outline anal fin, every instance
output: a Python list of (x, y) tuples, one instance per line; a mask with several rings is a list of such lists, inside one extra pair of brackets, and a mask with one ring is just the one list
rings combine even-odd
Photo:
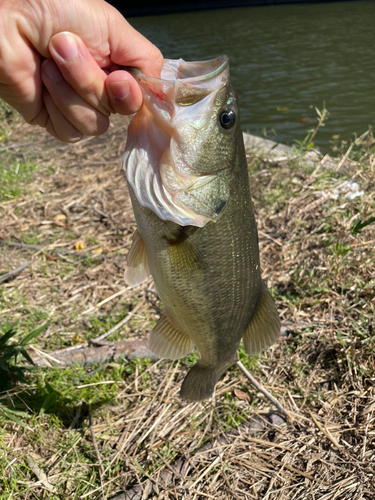
[(262, 281), (262, 287), (260, 296), (254, 313), (243, 335), (243, 340), (245, 349), (248, 355), (252, 355), (268, 348), (279, 338), (280, 332), (280, 320), (274, 303), (264, 283)]
[(192, 340), (188, 335), (177, 328), (165, 312), (159, 320), (149, 337), (148, 346), (151, 351), (158, 356), (162, 358), (173, 359), (178, 359), (182, 358), (191, 352), (194, 346)]
[(127, 266), (125, 272), (125, 280), (130, 286), (134, 286), (138, 285), (147, 280), (150, 274), (147, 254), (145, 246), (142, 238), (139, 233), (137, 228), (133, 236), (132, 245), (127, 256)]

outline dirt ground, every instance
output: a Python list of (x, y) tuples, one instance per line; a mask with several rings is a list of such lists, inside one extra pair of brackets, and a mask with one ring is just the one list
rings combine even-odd
[[(292, 415), (289, 421), (278, 413), (268, 400), (252, 387), (236, 366), (227, 371), (210, 402), (185, 404), (178, 397), (179, 387), (194, 357), (179, 361), (115, 360), (102, 365), (40, 368), (27, 374), (27, 381), (0, 395), (1, 499), (151, 498), (166, 499), (369, 500), (375, 498), (375, 311), (374, 224), (354, 235), (352, 228), (359, 216), (363, 221), (375, 212), (375, 143), (370, 135), (351, 152), (356, 162), (336, 162), (336, 168), (326, 169), (322, 160), (309, 165), (300, 151), (291, 158), (266, 158), (258, 151), (248, 151), (249, 175), (258, 225), (263, 276), (275, 300), (283, 324), (279, 342), (265, 353), (248, 360), (242, 349), (239, 358)], [(126, 256), (136, 227), (121, 165), (128, 120), (116, 116), (108, 132), (100, 138), (88, 138), (75, 145), (63, 144), (17, 120), (10, 123), (0, 142), (1, 170), (27, 172), (15, 182), (4, 176), (0, 204), (0, 276), (34, 260), (16, 277), (0, 284), (0, 323), (18, 321), (19, 337), (44, 323), (49, 327), (33, 341), (34, 351), (50, 354), (102, 335), (133, 311), (127, 322), (106, 340), (145, 339), (159, 317), (162, 307), (150, 281), (132, 289), (124, 282)]]

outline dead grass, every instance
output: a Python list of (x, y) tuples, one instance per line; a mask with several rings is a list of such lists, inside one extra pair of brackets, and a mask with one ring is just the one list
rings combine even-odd
[[(144, 498), (185, 499), (355, 500), (375, 498), (375, 319), (374, 225), (369, 226), (356, 236), (350, 231), (357, 217), (365, 219), (374, 213), (375, 156), (373, 139), (368, 136), (365, 143), (350, 151), (361, 162), (349, 164), (345, 172), (327, 172), (320, 163), (307, 167), (298, 160), (268, 161), (249, 152), (250, 178), (258, 221), (263, 274), (275, 298), (283, 323), (283, 335), (278, 344), (256, 359), (247, 360), (242, 351), (240, 358), (289, 411), (296, 413), (294, 422), (275, 425), (265, 417), (272, 409), (262, 395), (255, 393), (235, 366), (228, 371), (218, 386), (213, 401), (187, 405), (178, 398), (178, 390), (192, 358), (173, 363), (164, 361), (111, 363), (97, 368), (42, 369), (30, 374), (30, 383), (0, 397), (4, 406), (20, 412), (12, 419), (0, 414), (1, 499), (64, 498), (110, 498), (130, 488), (121, 498), (142, 498), (138, 484), (143, 484)], [(116, 324), (143, 298), (145, 303), (112, 339), (145, 337), (159, 316), (161, 305), (152, 291), (152, 283), (129, 290), (123, 280), (125, 258), (135, 226), (121, 166), (127, 122), (119, 117), (106, 135), (71, 146), (50, 139), (42, 132), (16, 123), (0, 145), (1, 169), (17, 160), (35, 165), (25, 186), (0, 204), (0, 237), (3, 242), (15, 242), (44, 247), (42, 251), (0, 245), (0, 273), (9, 272), (34, 256), (38, 260), (13, 280), (0, 286), (0, 321), (19, 319), (22, 333), (48, 320), (51, 326), (34, 345), (47, 352), (96, 337)], [(364, 194), (350, 201), (342, 187), (347, 180), (355, 180)], [(264, 420), (255, 435), (250, 424), (258, 414)], [(54, 253), (56, 247), (77, 253)], [(8, 146), (32, 142), (26, 146)]]

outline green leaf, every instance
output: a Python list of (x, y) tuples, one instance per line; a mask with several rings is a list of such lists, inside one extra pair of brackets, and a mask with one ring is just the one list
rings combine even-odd
[(6, 343), (9, 339), (17, 334), (18, 321), (12, 324), (9, 324), (8, 320), (7, 320), (4, 326), (1, 327), (1, 330), (3, 330), (4, 334), (0, 339), (0, 348), (2, 348)]
[(20, 349), (21, 354), (25, 357), (28, 362), (33, 365), (35, 364), (28, 353), (27, 352), (26, 350), (22, 349), (21, 351)]
[(374, 222), (375, 222), (375, 216), (374, 216), (364, 221), (363, 222), (360, 218), (353, 224), (352, 231), (353, 234), (359, 234), (362, 229), (367, 226)]
[(59, 392), (55, 390), (53, 386), (47, 382), (46, 387), (48, 393), (44, 400), (40, 409), (39, 414), (41, 415), (44, 413), (52, 406), (56, 399), (59, 394)]
[(1, 414), (4, 416), (19, 425), (26, 429), (27, 429), (27, 425), (23, 422), (16, 417), (19, 416), (26, 418), (29, 416), (25, 413), (20, 411), (12, 410), (3, 406), (0, 406), (0, 416)]
[(56, 394), (55, 393), (51, 393), (47, 395), (43, 402), (39, 412), (39, 415), (43, 415), (53, 404), (56, 398)]
[(20, 343), (21, 346), (24, 346), (28, 344), (31, 340), (37, 336), (42, 332), (48, 328), (49, 324), (50, 323), (45, 323), (47, 324), (40, 326), (42, 327), (37, 328), (31, 332), (25, 337), (24, 337)]
[(148, 475), (144, 468), (142, 467), (136, 459), (133, 460), (133, 461), (136, 466), (141, 472), (147, 476)]

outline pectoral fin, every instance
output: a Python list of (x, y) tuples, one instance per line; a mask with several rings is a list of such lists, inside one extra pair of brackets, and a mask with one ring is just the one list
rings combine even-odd
[(248, 355), (252, 355), (268, 348), (279, 338), (280, 332), (280, 320), (274, 303), (264, 283), (262, 281), (262, 290), (255, 311), (243, 336), (244, 347)]
[(138, 285), (147, 280), (150, 274), (146, 249), (142, 238), (137, 229), (133, 236), (133, 241), (127, 257), (127, 267), (125, 273), (125, 280), (130, 286), (134, 286)]
[(170, 257), (176, 268), (190, 270), (188, 271), (204, 270), (208, 268), (207, 262), (197, 246), (193, 242), (189, 237), (183, 228), (180, 228), (180, 234), (175, 240), (166, 239), (168, 246)]
[(168, 316), (164, 313), (159, 320), (149, 337), (148, 346), (150, 350), (160, 357), (170, 359), (178, 359), (182, 358), (192, 351), (194, 346), (192, 341), (189, 336), (177, 328)]

